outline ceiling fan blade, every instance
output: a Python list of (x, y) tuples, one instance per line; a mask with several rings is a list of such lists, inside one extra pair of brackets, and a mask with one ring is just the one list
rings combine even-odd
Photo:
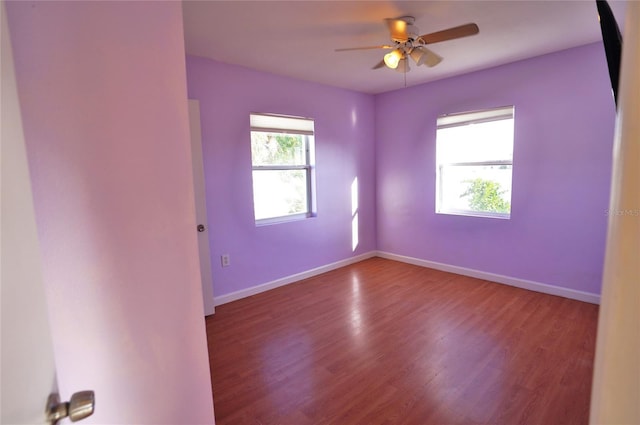
[(475, 23), (471, 23), (463, 25), (432, 33), (423, 35), (418, 38), (423, 40), (425, 44), (431, 44), (435, 43), (469, 36), (474, 35), (479, 33), (479, 28)]
[(391, 37), (394, 41), (405, 42), (408, 40), (407, 29), (407, 22), (401, 19), (395, 19), (387, 18), (385, 20), (387, 24)]
[(396, 46), (384, 45), (379, 45), (377, 46), (369, 46), (361, 47), (343, 48), (335, 49), (336, 52), (347, 51), (361, 50), (378, 49), (391, 49), (395, 47)]
[(384, 60), (382, 60), (371, 69), (379, 69), (385, 66), (385, 64)]

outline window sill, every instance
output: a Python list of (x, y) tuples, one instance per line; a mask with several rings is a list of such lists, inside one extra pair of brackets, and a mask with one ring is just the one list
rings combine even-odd
[(439, 211), (436, 211), (436, 214), (445, 215), (467, 216), (471, 217), (488, 218), (495, 219), (510, 220), (510, 213), (504, 213), (484, 212), (480, 211), (460, 210), (443, 210)]
[(279, 224), (290, 222), (294, 222), (316, 217), (316, 214), (310, 213), (304, 213), (300, 214), (296, 214), (278, 217), (267, 218), (263, 219), (257, 220), (255, 222), (256, 227), (266, 226), (270, 225)]

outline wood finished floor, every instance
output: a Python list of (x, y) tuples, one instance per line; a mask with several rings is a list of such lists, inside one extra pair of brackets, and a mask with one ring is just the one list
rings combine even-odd
[(598, 306), (379, 258), (374, 258), (274, 290), (217, 307), (216, 314), (206, 319), (216, 421), (217, 425), (236, 424), (510, 424), (588, 424), (588, 418)]

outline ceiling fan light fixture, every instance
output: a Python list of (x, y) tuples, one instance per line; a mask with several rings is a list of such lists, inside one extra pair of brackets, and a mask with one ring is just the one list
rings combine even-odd
[(409, 62), (406, 55), (405, 57), (401, 58), (396, 68), (395, 69), (396, 71), (401, 73), (405, 73), (410, 71)]
[(412, 59), (413, 59), (417, 66), (420, 66), (424, 64), (427, 58), (427, 54), (426, 53), (422, 47), (416, 47), (411, 51), (410, 55)]
[(442, 61), (442, 57), (441, 57), (427, 48), (423, 46), (418, 46), (411, 51), (410, 55), (415, 62), (419, 66), (424, 64), (428, 67), (434, 67)]
[(428, 67), (433, 67), (439, 64), (443, 59), (442, 57), (429, 50), (425, 48), (424, 48), (426, 55), (425, 54), (426, 57), (424, 62), (427, 66)]
[(396, 69), (397, 68), (400, 61), (402, 59), (403, 55), (402, 51), (400, 49), (396, 49), (391, 52), (385, 55), (384, 58), (384, 62), (386, 66), (392, 69)]

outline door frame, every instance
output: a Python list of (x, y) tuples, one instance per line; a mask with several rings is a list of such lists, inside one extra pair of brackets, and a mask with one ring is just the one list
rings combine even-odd
[(198, 231), (198, 241), (200, 264), (202, 292), (203, 292), (204, 312), (205, 316), (211, 315), (215, 313), (215, 305), (213, 291), (213, 285), (210, 250), (209, 231), (206, 203), (206, 190), (202, 146), (202, 142), (199, 101), (194, 99), (189, 99), (189, 114), (191, 146), (194, 188), (194, 193), (196, 217), (196, 222), (200, 225), (204, 225), (204, 231)]

